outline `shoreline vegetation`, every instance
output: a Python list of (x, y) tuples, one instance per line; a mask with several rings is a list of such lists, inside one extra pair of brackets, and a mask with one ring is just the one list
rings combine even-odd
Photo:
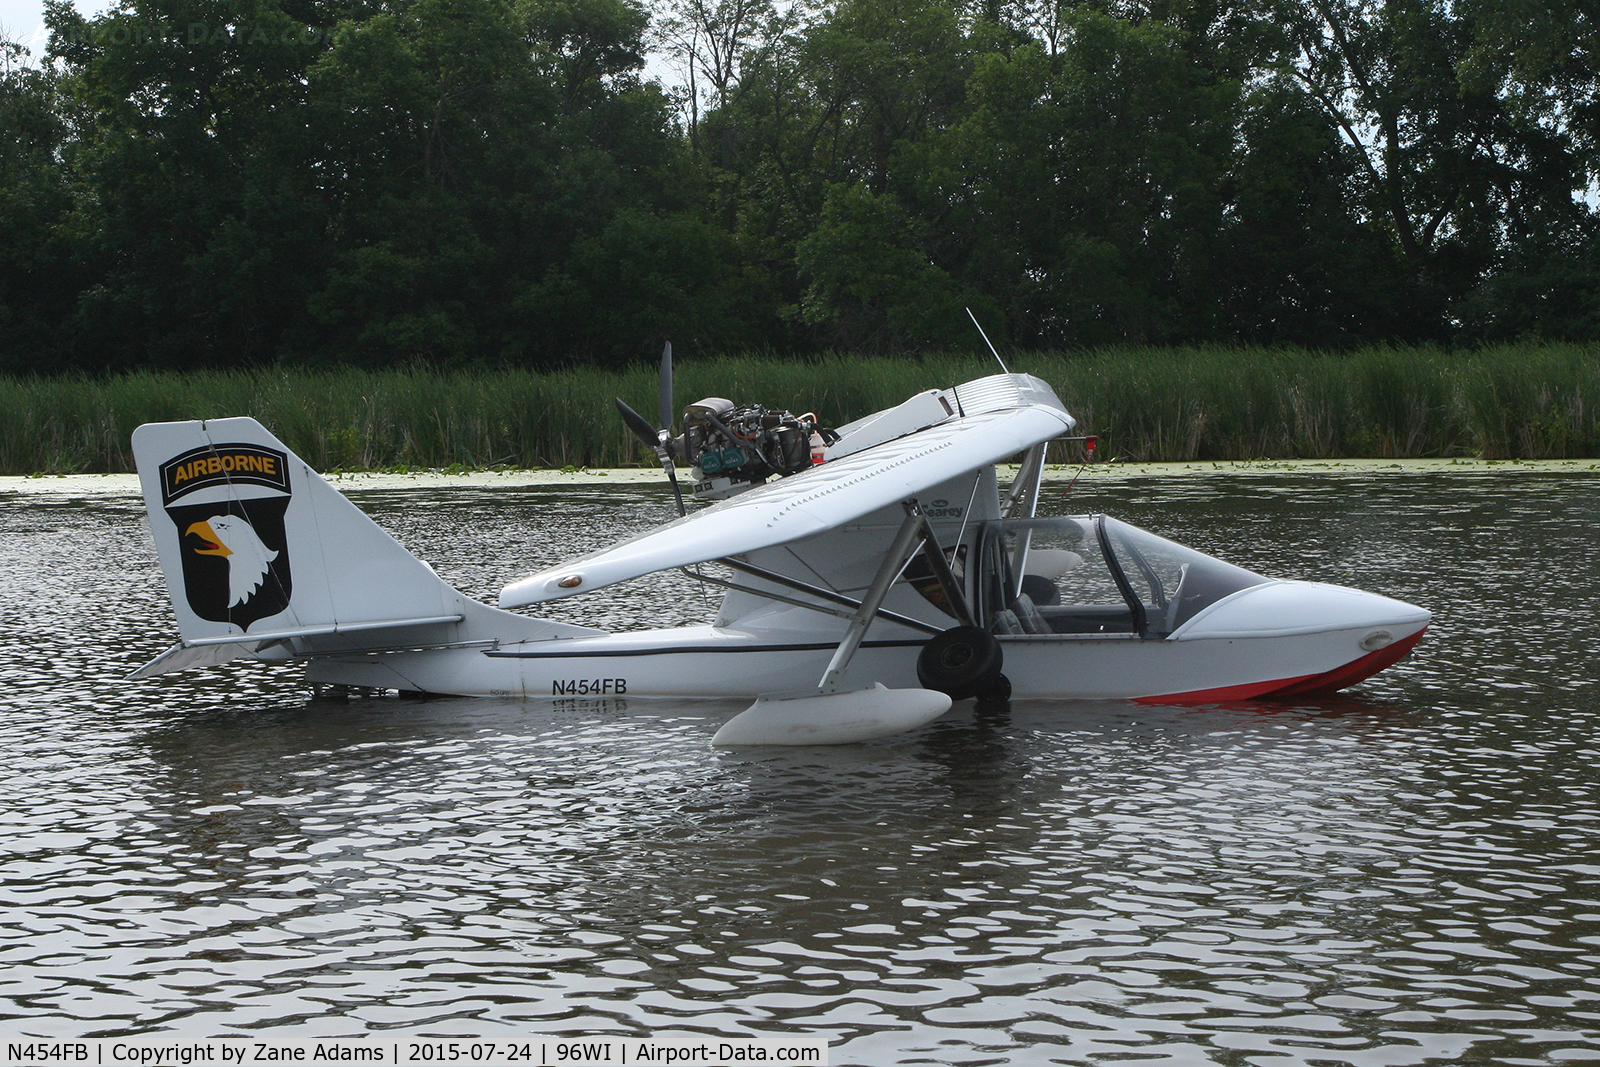
[[(1343, 353), (1219, 346), (1168, 348), (1127, 346), (1060, 353), (1012, 353), (1007, 365), (1048, 380), (1080, 422), (1077, 432), (1100, 435), (1098, 459), (1131, 462), (1448, 458), (1545, 460), (1600, 457), (1600, 345), (1527, 344), (1458, 351), (1429, 347), (1374, 347)], [(133, 466), (128, 436), (142, 422), (251, 415), (322, 472), (598, 468), (654, 464), (617, 417), (612, 398), (618, 395), (642, 413), (656, 411), (656, 367), (642, 365), (618, 372), (582, 367), (554, 371), (410, 368), (387, 370), (285, 368), (0, 378), (0, 475), (129, 472)], [(676, 367), (676, 407), (708, 395), (818, 415), (834, 426), (899, 402), (921, 389), (947, 386), (996, 371), (992, 357), (957, 353), (896, 360), (831, 354), (807, 360), (747, 356), (684, 360)], [(1051, 462), (1074, 462), (1082, 456), (1076, 444), (1053, 447)]]

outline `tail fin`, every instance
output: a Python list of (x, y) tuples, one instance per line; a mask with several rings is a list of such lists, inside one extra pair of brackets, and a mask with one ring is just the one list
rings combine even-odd
[(252, 418), (140, 425), (131, 438), (154, 540), (180, 629), (181, 645), (135, 674), (142, 677), (188, 666), (217, 664), (277, 642), (289, 642), (297, 652), (344, 651), (375, 642), (347, 636), (382, 629), (386, 645), (478, 639), (487, 622), (491, 635), (517, 641), (579, 629), (515, 616), (477, 603), (450, 587)]

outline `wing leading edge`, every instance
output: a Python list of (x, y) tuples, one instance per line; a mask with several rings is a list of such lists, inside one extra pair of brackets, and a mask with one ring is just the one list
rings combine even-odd
[(534, 574), (507, 585), (498, 597), (501, 608), (519, 607), (583, 593), (668, 568), (686, 566), (795, 541), (831, 529), (1069, 431), (1076, 423), (1047, 384), (1027, 375), (996, 375), (946, 391), (958, 413), (937, 424), (865, 448), (797, 475), (777, 480), (611, 547)]

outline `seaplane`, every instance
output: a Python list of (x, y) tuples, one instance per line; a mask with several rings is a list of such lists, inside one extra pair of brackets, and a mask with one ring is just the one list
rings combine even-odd
[[(302, 665), (315, 687), (548, 700), (574, 696), (752, 701), (714, 733), (717, 746), (850, 744), (896, 734), (931, 722), (962, 700), (1095, 698), (1177, 704), (1312, 697), (1351, 686), (1404, 658), (1432, 621), (1428, 610), (1371, 592), (1253, 573), (1103, 514), (1041, 517), (1037, 510), (1048, 444), (1059, 439), (1094, 446), (1046, 381), (1009, 371), (925, 392), (844, 425), (713, 397), (689, 406), (673, 434), (669, 351), (663, 362), (659, 428), (617, 400), (623, 419), (660, 460), (679, 504), (677, 520), (510, 583), (491, 607), (454, 590), (255, 420), (243, 417), (145, 424), (131, 438), (153, 537), (181, 640), (131, 676), (137, 679), (242, 659)], [(714, 617), (702, 625), (612, 633), (517, 611), (674, 569), (722, 593)], [(688, 464), (690, 507), (675, 472)]]

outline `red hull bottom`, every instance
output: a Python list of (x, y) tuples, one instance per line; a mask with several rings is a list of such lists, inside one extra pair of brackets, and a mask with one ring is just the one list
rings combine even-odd
[(1298, 696), (1326, 695), (1362, 681), (1399, 661), (1417, 644), (1425, 631), (1426, 627), (1416, 633), (1327, 672), (1311, 675), (1263, 681), (1196, 691), (1135, 698), (1138, 703), (1200, 703), (1260, 699), (1276, 699)]

